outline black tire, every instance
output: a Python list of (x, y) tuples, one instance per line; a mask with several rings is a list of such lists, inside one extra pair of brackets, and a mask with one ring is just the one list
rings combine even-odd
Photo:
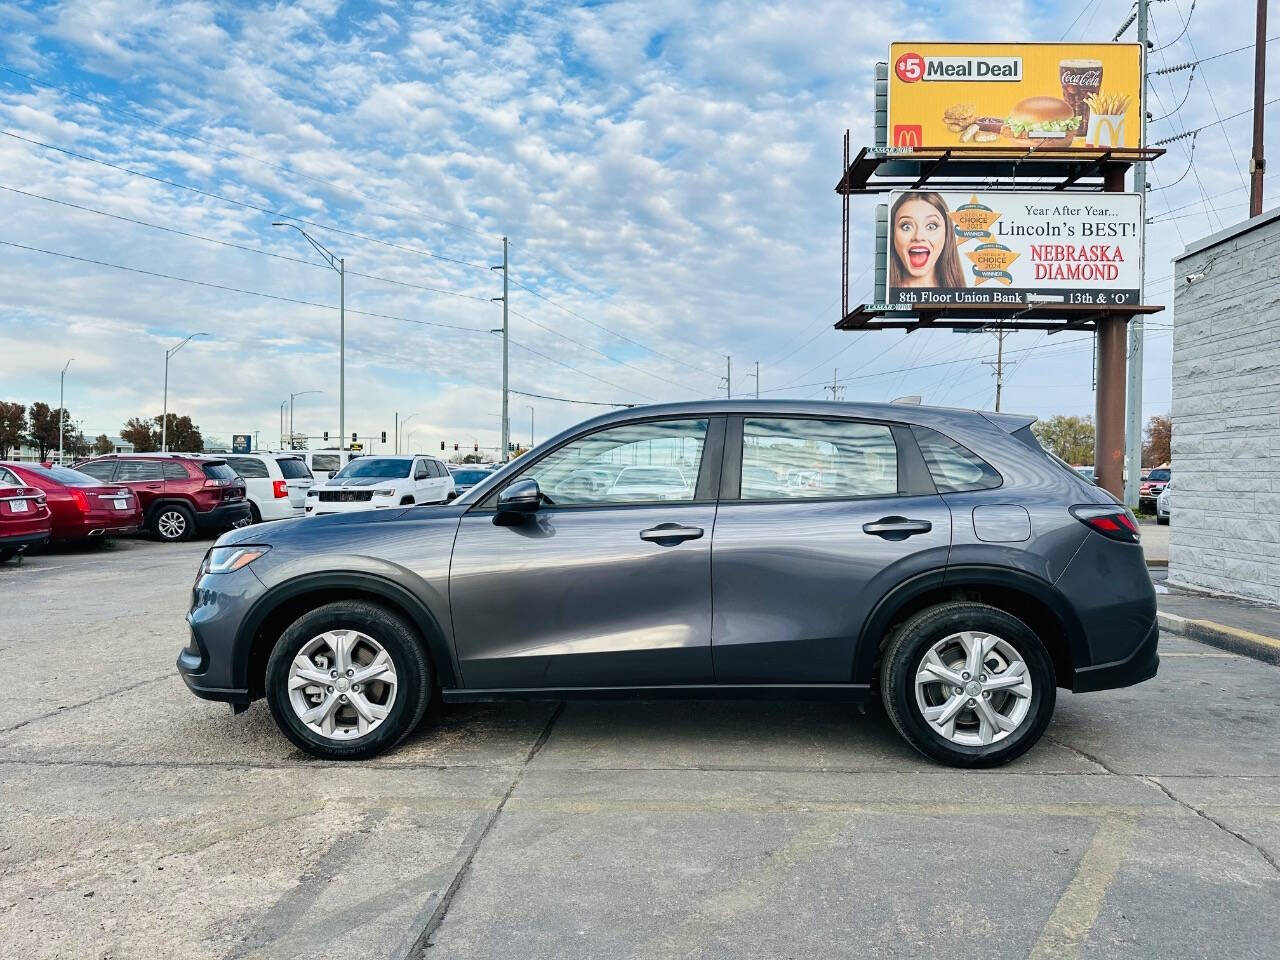
[(195, 532), (194, 516), (191, 510), (180, 504), (164, 504), (156, 509), (151, 521), (151, 527), (154, 534), (163, 542), (179, 542), (189, 540)]
[(250, 507), (251, 523), (256, 525), (262, 523), (262, 517), (257, 505), (250, 501)]
[[(947, 602), (915, 614), (896, 631), (884, 651), (880, 669), (880, 689), (886, 711), (895, 728), (916, 749), (930, 758), (951, 766), (969, 768), (992, 767), (1009, 762), (1031, 748), (1042, 736), (1053, 714), (1056, 698), (1056, 680), (1053, 663), (1042, 640), (1022, 621), (997, 607), (975, 602)], [(1020, 726), (1004, 738), (985, 746), (956, 743), (947, 739), (924, 718), (916, 698), (915, 676), (925, 655), (934, 644), (952, 634), (967, 630), (983, 631), (999, 637), (1010, 643), (1025, 660), (1032, 687), (1031, 705)]]
[(416, 499), (411, 495), (406, 495), (401, 497), (400, 504), (401, 506), (414, 505)]
[(18, 549), (15, 547), (0, 547), (0, 563), (6, 562), (18, 554)]
[[(434, 677), (423, 641), (408, 621), (385, 607), (369, 602), (352, 600), (329, 603), (304, 614), (286, 629), (271, 652), (266, 669), (266, 696), (277, 725), (294, 744), (311, 756), (329, 760), (357, 760), (370, 758), (394, 746), (419, 725), (431, 699)], [(333, 741), (314, 731), (301, 720), (290, 702), (288, 686), (290, 668), (299, 651), (311, 639), (336, 628), (358, 630), (380, 643), (391, 658), (397, 678), (395, 699), (386, 718), (365, 736)]]
[(1158, 514), (1156, 518), (1156, 523), (1159, 525), (1169, 525), (1169, 517), (1160, 517)]

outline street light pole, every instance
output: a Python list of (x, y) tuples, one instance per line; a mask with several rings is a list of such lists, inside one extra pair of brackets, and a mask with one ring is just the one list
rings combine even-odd
[(294, 399), (298, 396), (323, 393), (323, 391), (317, 390), (309, 390), (295, 393), (291, 392), (289, 399), (289, 445), (291, 450), (295, 448), (294, 417)]
[[(400, 421), (397, 428), (396, 445), (396, 452), (400, 453), (401, 437), (402, 432), (409, 421), (421, 413), (416, 412), (407, 416), (404, 420)], [(408, 440), (407, 434), (404, 440)]]
[(534, 405), (526, 405), (530, 412), (530, 449), (532, 449), (534, 445)]
[(492, 300), (502, 300), (503, 305), (502, 394), (501, 436), (500, 462), (506, 462), (509, 439), (509, 424), (508, 403), (509, 399), (508, 360), (509, 338), (509, 259), (508, 238), (503, 236), (503, 263), (490, 269), (501, 269), (503, 277), (503, 295)]
[(279, 441), (279, 449), (284, 449), (284, 412), (288, 401), (282, 401), (280, 405), (280, 418)]
[(63, 454), (64, 442), (63, 437), (64, 433), (65, 411), (64, 395), (65, 377), (66, 372), (74, 358), (70, 358), (64, 366), (60, 374), (59, 424), (59, 445), (58, 464), (62, 467), (64, 458)]
[(300, 227), (294, 224), (281, 221), (272, 221), (272, 227), (287, 227), (297, 230), (320, 255), (325, 258), (327, 265), (340, 275), (340, 332), (339, 343), (340, 365), (339, 390), (339, 450), (343, 449), (343, 444), (347, 442), (345, 438), (345, 259), (338, 257), (326, 248)]
[(167, 452), (167, 388), (169, 360), (184, 346), (195, 337), (211, 335), (207, 333), (192, 333), (175, 346), (166, 350), (165, 354), (163, 403), (162, 414), (162, 453)]

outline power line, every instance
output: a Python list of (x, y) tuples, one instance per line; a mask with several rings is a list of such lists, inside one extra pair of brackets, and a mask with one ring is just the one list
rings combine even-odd
[(446, 256), (361, 234), (338, 227), (229, 197), (187, 184), (146, 173), (102, 159), (27, 137), (8, 130), (0, 130), (0, 134), (75, 158), (98, 164), (124, 173), (247, 209), (288, 220), (364, 241), (430, 258), (458, 264), (487, 272), (489, 268), (485, 265)]
[[(1158, 76), (1173, 73), (1192, 68), (1204, 63), (1247, 50), (1252, 50), (1257, 44), (1250, 43), (1226, 51), (1171, 66), (1167, 66), (1160, 69), (1148, 72), (1150, 76)], [(1280, 36), (1266, 38), (1265, 43), (1269, 44), (1280, 38)]]
[(652, 402), (658, 402), (656, 399), (637, 390), (620, 385), (586, 372), (552, 356), (542, 353), (513, 339), (508, 338), (509, 343), (541, 358), (557, 364), (583, 376), (612, 387), (636, 394)]
[[(1157, 141), (1150, 146), (1160, 146), (1190, 137), (1202, 131), (1228, 122), (1251, 113), (1252, 109), (1250, 108), (1225, 117), (1221, 117), (1217, 120), (1193, 129), (1184, 131), (1174, 136)], [(1268, 107), (1280, 102), (1280, 98), (1275, 98), (1265, 101), (1264, 107)]]
[(636, 404), (609, 402), (592, 401), (559, 397), (517, 390), (509, 387), (508, 392), (521, 396), (539, 399), (573, 404), (617, 408), (632, 408)]
[[(339, 306), (304, 300), (207, 281), (159, 272), (36, 247), (11, 241), (0, 239), (1, 245), (60, 258), (147, 276), (190, 284), (208, 288), (258, 297), (271, 300), (338, 311)], [(486, 329), (475, 328), (359, 310), (348, 307), (345, 311), (350, 314), (473, 333), (488, 333)]]
[[(9, 192), (117, 220), (162, 231), (184, 237), (294, 263), (328, 270), (327, 265), (246, 245), (192, 233), (164, 225), (133, 218), (83, 205), (42, 195), (0, 184), (0, 189)], [(348, 270), (347, 275), (393, 284), (485, 303), (489, 303), (489, 299), (446, 289)]]
[(136, 112), (114, 105), (108, 100), (96, 100), (74, 91), (67, 87), (26, 74), (0, 64), (0, 70), (37, 85), (56, 90), (96, 107), (102, 107), (166, 132), (199, 142), (223, 152), (324, 185), (341, 192), (445, 226), (460, 230), (485, 239), (497, 240), (465, 225), (429, 215), (416, 208), (410, 208), (369, 196), (355, 189), (296, 169), (290, 166), (265, 159), (208, 139), (180, 128), (158, 122)]

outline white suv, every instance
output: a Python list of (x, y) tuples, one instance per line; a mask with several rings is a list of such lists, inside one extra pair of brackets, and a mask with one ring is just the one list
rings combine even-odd
[(253, 521), (258, 522), (303, 516), (308, 492), (314, 482), (311, 472), (301, 457), (288, 454), (268, 453), (229, 454), (223, 458), (245, 482)]
[(430, 503), (444, 503), (456, 497), (454, 481), (445, 464), (435, 457), (424, 455), (366, 455), (350, 462), (327, 481), (319, 482), (308, 492), (305, 511), (307, 516)]

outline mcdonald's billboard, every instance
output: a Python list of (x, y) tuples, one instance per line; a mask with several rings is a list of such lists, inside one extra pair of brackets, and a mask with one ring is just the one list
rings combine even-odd
[(1141, 96), (1141, 49), (1138, 44), (1078, 43), (895, 43), (889, 47), (888, 146), (903, 148), (973, 147), (1139, 147)]
[(913, 190), (890, 193), (885, 253), (886, 303), (918, 307), (954, 304), (1023, 304), (1033, 300), (1090, 305), (1134, 305), (1140, 303), (1143, 208), (1141, 195), (1130, 193), (1064, 193), (1041, 191), (937, 191)]

